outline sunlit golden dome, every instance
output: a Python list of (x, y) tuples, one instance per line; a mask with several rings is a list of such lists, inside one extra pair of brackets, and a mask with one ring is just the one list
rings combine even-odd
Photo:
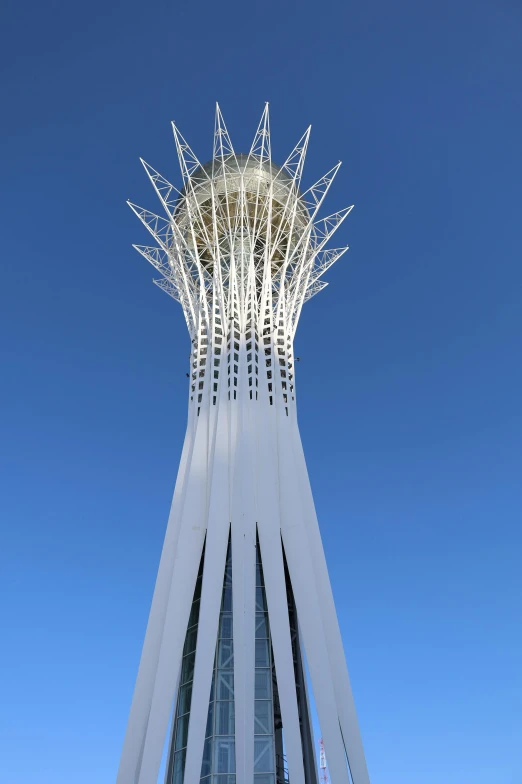
[[(273, 273), (281, 266), (289, 248), (295, 247), (307, 227), (310, 216), (291, 178), (279, 167), (270, 161), (262, 162), (245, 154), (237, 154), (222, 162), (220, 158), (209, 161), (191, 174), (191, 190), (184, 189), (179, 199), (179, 205), (174, 215), (177, 224), (181, 227), (189, 247), (197, 246), (199, 257), (205, 268), (210, 272), (217, 254), (216, 241), (219, 245), (220, 256), (230, 256), (231, 250), (229, 239), (232, 229), (236, 238), (236, 253), (239, 236), (243, 255), (249, 255), (252, 250), (256, 261), (263, 263), (268, 240), (270, 247), (270, 259)], [(187, 210), (192, 212), (192, 228)]]

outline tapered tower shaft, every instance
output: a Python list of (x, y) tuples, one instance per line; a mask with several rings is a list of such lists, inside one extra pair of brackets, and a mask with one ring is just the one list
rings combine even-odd
[(317, 784), (309, 694), (312, 690), (334, 784), (369, 784), (352, 694), (297, 423), (294, 336), (303, 303), (325, 286), (320, 277), (347, 249), (326, 249), (326, 244), (352, 208), (321, 219), (318, 214), (339, 164), (306, 191), (300, 185), (309, 135), (307, 130), (281, 168), (271, 161), (268, 110), (266, 106), (249, 153), (236, 155), (218, 107), (212, 161), (202, 166), (175, 126), (174, 133), (183, 181), (178, 190), (147, 164), (143, 163), (164, 209), (165, 218), (131, 205), (157, 242), (155, 247), (135, 246), (162, 276), (156, 283), (182, 305), (191, 341), (189, 405), (187, 430), (118, 775), (118, 784), (156, 784), (167, 738), (166, 784)]

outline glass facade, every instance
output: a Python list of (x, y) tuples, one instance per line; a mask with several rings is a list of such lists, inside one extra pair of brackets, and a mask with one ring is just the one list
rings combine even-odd
[[(234, 658), (233, 636), (232, 571), (231, 545), (229, 541), (225, 570), (215, 657), (200, 778), (200, 784), (236, 784), (235, 751)], [(262, 566), (258, 542), (256, 562), (254, 727), (254, 784), (276, 784), (276, 724), (280, 726), (278, 700)], [(166, 784), (184, 784), (184, 772), (197, 639), (203, 565), (202, 559), (193, 600), (189, 624), (186, 635), (180, 681), (174, 721)], [(275, 722), (275, 713), (279, 720)]]
[(269, 623), (259, 543), (257, 541), (256, 572), (255, 664), (254, 739), (254, 784), (274, 784), (275, 764), (274, 721), (273, 668)]
[[(318, 784), (317, 773), (314, 754), (310, 718), (305, 685), (306, 677), (301, 654), (299, 640), (297, 612), (292, 587), (285, 555), (283, 550), (290, 630), (296, 688), (305, 777), (305, 784)], [(276, 756), (277, 763), (278, 783), (288, 781), (288, 772), (286, 768), (286, 762), (283, 756)]]
[(233, 638), (232, 591), (232, 568), (231, 545), (229, 540), (225, 570), (214, 669), (207, 720), (206, 736), (201, 771), (201, 784), (235, 784), (235, 726), (234, 703), (234, 661)]
[(177, 701), (172, 733), (172, 739), (166, 780), (166, 784), (183, 784), (186, 751), (191, 702), (197, 640), (204, 556), (204, 551), (201, 560), (193, 598), (184, 646)]

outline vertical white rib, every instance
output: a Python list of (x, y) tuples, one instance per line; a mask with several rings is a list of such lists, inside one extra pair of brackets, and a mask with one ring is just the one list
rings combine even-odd
[[(232, 404), (231, 409), (238, 418), (237, 435), (231, 493), (232, 503), (232, 583), (233, 605), (234, 662), (236, 775), (238, 782), (251, 782), (254, 754), (254, 681), (255, 619), (255, 571), (256, 549), (255, 505), (252, 473), (254, 465), (253, 447), (255, 442), (246, 410), (245, 400), (240, 400), (238, 405)], [(248, 394), (240, 377), (238, 396)]]
[(180, 535), (179, 548), (183, 553), (183, 558), (178, 560), (175, 565), (164, 632), (150, 713), (141, 766), (139, 773), (138, 784), (154, 784), (157, 780), (171, 711), (174, 701), (185, 636), (204, 540), (204, 529), (190, 530), (186, 527)]
[(185, 773), (185, 782), (199, 782), (201, 768), (209, 701), (217, 639), (224, 574), (230, 527), (228, 482), (229, 468), (228, 419), (228, 409), (226, 397), (226, 387), (222, 384), (217, 408), (216, 439), (213, 462), (210, 475), (211, 486), (207, 533), (205, 547), (206, 554), (203, 575), (197, 638), (195, 666), (191, 704)]
[(208, 437), (206, 417), (203, 409), (196, 428), (195, 440), (190, 467), (180, 529), (162, 641), (140, 771), (137, 784), (156, 784), (171, 711), (174, 700), (176, 686), (191, 605), (206, 532), (207, 508), (206, 500)]
[(127, 784), (135, 779), (145, 738), (165, 621), (169, 593), (181, 522), (181, 514), (194, 441), (192, 430), (188, 425), (186, 433), (168, 522), (142, 651), (138, 673), (125, 736), (117, 779), (117, 784)]
[(293, 440), (294, 449), (303, 500), (303, 519), (306, 526), (309, 543), (314, 555), (314, 567), (319, 598), (321, 603), (325, 636), (332, 672), (336, 687), (336, 701), (340, 724), (351, 773), (354, 784), (370, 784), (361, 736), (343, 646), (320, 533), (301, 441), (296, 424), (296, 436)]
[(289, 419), (287, 423), (279, 423), (279, 451), (281, 475), (285, 480), (281, 482), (282, 534), (286, 557), (304, 643), (321, 731), (324, 739), (332, 781), (336, 784), (349, 784), (348, 770), (336, 707), (335, 692), (324, 635), (321, 610), (318, 596), (312, 555), (303, 521), (302, 501), (291, 441), (295, 433)]
[(276, 413), (273, 406), (264, 409), (258, 420), (257, 476), (259, 480), (257, 499), (258, 530), (271, 635), (283, 727), (289, 777), (292, 784), (304, 784), (303, 758), (290, 631), (282, 550), (279, 502), (279, 470), (277, 450)]
[(319, 766), (317, 760), (317, 754), (316, 745), (314, 741), (314, 732), (311, 708), (310, 705), (308, 680), (307, 675), (307, 665), (303, 640), (298, 622), (297, 629), (297, 643), (299, 649), (303, 671), (303, 685), (307, 709), (307, 715), (306, 719), (308, 723), (308, 728), (312, 741), (311, 745), (313, 762), (313, 772), (316, 783), (318, 779), (318, 772)]

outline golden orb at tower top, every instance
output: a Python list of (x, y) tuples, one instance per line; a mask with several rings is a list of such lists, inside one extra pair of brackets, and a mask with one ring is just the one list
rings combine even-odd
[(309, 225), (310, 215), (291, 177), (276, 164), (241, 153), (224, 159), (215, 158), (195, 170), (190, 176), (190, 189), (186, 185), (180, 196), (174, 219), (183, 232), (190, 247), (196, 245), (199, 257), (207, 271), (211, 272), (217, 253), (215, 245), (219, 243), (219, 253), (227, 255), (233, 251), (228, 241), (231, 234), (241, 238), (243, 254), (248, 255), (252, 252), (257, 263), (264, 263), (268, 245), (272, 272), (280, 268), (289, 250), (297, 245)]

